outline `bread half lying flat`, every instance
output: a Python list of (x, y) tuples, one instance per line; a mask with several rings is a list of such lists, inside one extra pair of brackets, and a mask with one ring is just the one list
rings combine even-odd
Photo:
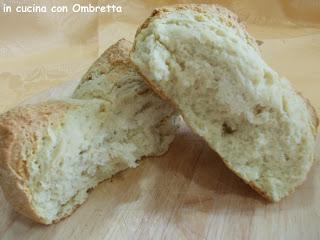
[(34, 220), (41, 223), (50, 224), (70, 215), (76, 208), (86, 200), (89, 189), (95, 187), (98, 183), (127, 168), (137, 166), (137, 161), (144, 156), (154, 156), (162, 154), (166, 151), (174, 137), (174, 110), (147, 88), (142, 78), (129, 62), (129, 51), (131, 44), (123, 39), (105, 52), (101, 57), (89, 70), (74, 95), (77, 99), (53, 101), (42, 103), (36, 105), (16, 108), (0, 116), (0, 180), (6, 198), (17, 211)]
[(131, 56), (132, 60), (146, 78), (153, 89), (176, 106), (192, 129), (206, 140), (211, 148), (218, 152), (227, 166), (258, 192), (268, 199), (276, 202), (287, 195), (303, 182), (313, 162), (318, 120), (314, 111), (307, 101), (292, 88), (289, 82), (268, 66), (261, 57), (256, 42), (246, 31), (244, 27), (233, 13), (223, 7), (212, 5), (179, 5), (156, 9), (137, 32)]

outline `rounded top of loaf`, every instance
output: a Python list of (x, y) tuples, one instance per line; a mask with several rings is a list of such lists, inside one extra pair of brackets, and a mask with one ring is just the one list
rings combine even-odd
[[(259, 52), (257, 41), (248, 34), (246, 30), (246, 26), (242, 23), (238, 16), (231, 11), (224, 7), (220, 5), (216, 4), (177, 4), (175, 5), (166, 6), (154, 9), (151, 14), (137, 30), (136, 37), (142, 30), (147, 28), (154, 21), (158, 19), (163, 19), (167, 17), (171, 14), (188, 14), (189, 11), (191, 15), (192, 14), (197, 13), (199, 14), (195, 17), (197, 21), (202, 21), (204, 17), (210, 17), (218, 19), (224, 24), (230, 27), (236, 28), (240, 32), (238, 33), (244, 34), (246, 39), (251, 46), (255, 48), (255, 50)], [(135, 42), (133, 47), (135, 49)]]

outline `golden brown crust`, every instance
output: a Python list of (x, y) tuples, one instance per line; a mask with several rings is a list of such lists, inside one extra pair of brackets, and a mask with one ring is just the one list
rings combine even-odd
[[(157, 18), (161, 18), (165, 17), (168, 13), (173, 12), (177, 12), (185, 10), (191, 10), (205, 15), (211, 13), (209, 14), (214, 14), (220, 17), (226, 24), (238, 29), (246, 35), (246, 39), (250, 45), (254, 47), (256, 51), (260, 53), (256, 40), (254, 39), (247, 33), (245, 24), (242, 23), (238, 16), (226, 8), (217, 4), (175, 4), (177, 5), (172, 5), (154, 9), (151, 14), (137, 30), (135, 36), (136, 36), (144, 29), (148, 27), (151, 22)], [(133, 44), (133, 51), (135, 47), (135, 43)]]
[(122, 65), (126, 67), (126, 68), (133, 67), (134, 67), (130, 60), (129, 55), (129, 53), (132, 47), (132, 43), (129, 41), (125, 39), (120, 39), (118, 42), (108, 48), (92, 65), (85, 74), (82, 79), (78, 87), (79, 88), (82, 83), (92, 80), (92, 75), (95, 71), (96, 72), (107, 74), (109, 72), (116, 66)]
[(174, 5), (166, 6), (159, 8), (154, 9), (151, 14), (145, 21), (138, 29), (136, 33), (137, 36), (140, 33), (142, 29), (146, 28), (150, 23), (152, 21), (156, 18), (160, 18), (165, 17), (166, 14), (170, 12), (177, 12), (185, 10), (192, 10), (196, 12), (206, 14), (204, 13), (212, 12), (216, 13), (220, 15), (228, 18), (234, 21), (239, 22), (238, 17), (233, 13), (227, 9), (219, 5), (209, 4), (176, 4)]
[[(249, 45), (251, 41), (255, 42), (255, 40), (249, 36), (246, 32), (245, 26), (240, 21), (237, 16), (228, 10), (223, 7), (217, 5), (213, 5), (201, 4), (200, 5), (194, 4), (184, 4), (180, 5), (176, 5), (168, 7), (159, 8), (154, 10), (149, 18), (139, 27), (137, 31), (136, 36), (145, 28), (156, 18), (164, 17), (167, 13), (173, 11), (177, 11), (187, 9), (191, 9), (200, 13), (205, 13), (209, 11), (214, 11), (221, 16), (226, 17), (231, 20), (243, 30), (249, 39)], [(169, 97), (157, 86), (145, 76), (144, 77), (146, 82), (154, 92), (156, 92), (162, 99), (166, 100), (182, 115), (184, 120), (193, 132), (197, 132), (192, 127), (192, 126), (185, 117), (182, 110), (178, 107), (174, 100)], [(276, 202), (278, 200), (269, 195), (253, 182), (249, 181), (245, 179), (232, 169), (232, 167), (222, 158), (225, 165), (235, 174), (239, 177), (254, 190), (267, 200), (271, 202)], [(305, 101), (311, 116), (313, 124), (315, 128), (315, 138), (317, 134), (316, 130), (319, 124), (319, 120), (317, 116), (316, 112), (314, 108), (310, 103), (308, 99), (304, 98), (301, 94), (299, 94)], [(214, 148), (210, 146), (209, 142), (204, 138), (203, 138), (212, 149), (214, 150)], [(134, 51), (136, 43), (135, 41), (132, 51)], [(291, 192), (287, 193), (284, 197), (288, 196), (294, 189)], [(140, 75), (145, 75), (140, 71), (139, 69)]]
[[(131, 62), (129, 54), (132, 48), (133, 43), (123, 38), (108, 48), (94, 63), (88, 70), (80, 82), (73, 94), (74, 98), (84, 99), (84, 95), (78, 95), (78, 91), (82, 91), (83, 84), (94, 79), (96, 79), (96, 75), (108, 75), (105, 80), (109, 82), (110, 86), (119, 84), (121, 76), (130, 76), (135, 79), (138, 78), (143, 78), (142, 74), (138, 74), (138, 70), (135, 65)], [(149, 90), (142, 80), (140, 87), (142, 91), (137, 93), (138, 95), (142, 95), (149, 92)], [(90, 98), (94, 97), (97, 98), (106, 99), (100, 95), (89, 94), (85, 96)]]
[(129, 53), (132, 47), (132, 43), (129, 41), (125, 39), (120, 39), (119, 41), (110, 47), (105, 51), (105, 54), (107, 58), (109, 63), (113, 65), (116, 65), (120, 63), (125, 64), (131, 64), (129, 57)]
[(14, 135), (9, 129), (4, 127), (0, 125), (0, 161), (0, 180), (3, 192), (6, 199), (10, 201), (15, 210), (33, 219), (38, 222), (42, 222), (42, 219), (39, 218), (34, 210), (31, 205), (30, 195), (28, 193), (25, 188), (25, 179), (20, 176), (18, 172), (19, 172), (21, 168), (12, 168), (10, 159), (11, 159), (14, 151), (15, 139)]
[(28, 183), (29, 175), (27, 166), (27, 162), (37, 149), (39, 143), (46, 133), (45, 129), (50, 125), (57, 125), (63, 117), (65, 111), (71, 107), (71, 105), (63, 102), (58, 101), (56, 102), (50, 102), (32, 106), (18, 107), (0, 116), (0, 181), (5, 197), (11, 204), (15, 210), (39, 223), (50, 224), (38, 214), (32, 205), (32, 197), (29, 192)]

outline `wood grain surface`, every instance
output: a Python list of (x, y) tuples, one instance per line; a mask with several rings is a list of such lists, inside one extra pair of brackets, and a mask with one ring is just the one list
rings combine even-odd
[[(34, 240), (41, 239), (71, 240), (132, 239), (239, 239), (244, 240), (257, 239), (261, 240), (282, 239), (299, 240), (303, 239), (312, 240), (320, 239), (320, 206), (318, 202), (320, 198), (320, 165), (318, 161), (320, 153), (320, 142), (317, 148), (317, 160), (310, 173), (307, 180), (296, 192), (279, 203), (269, 203), (263, 199), (226, 168), (220, 158), (214, 151), (210, 150), (205, 142), (194, 135), (183, 123), (168, 153), (161, 157), (146, 159), (142, 160), (139, 167), (122, 172), (118, 174), (110, 180), (105, 181), (92, 191), (87, 202), (82, 206), (70, 217), (57, 224), (46, 226), (39, 225), (13, 211), (0, 192), (0, 239)], [(58, 98), (69, 95), (78, 82), (73, 81), (42, 93), (24, 103), (33, 103), (47, 99)]]

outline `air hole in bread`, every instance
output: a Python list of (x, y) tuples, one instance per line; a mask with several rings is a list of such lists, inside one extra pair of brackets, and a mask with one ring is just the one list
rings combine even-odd
[(217, 31), (216, 29), (216, 34), (223, 37), (224, 35), (225, 37), (225, 34), (222, 30), (218, 29)]
[(222, 126), (223, 134), (232, 134), (238, 130), (232, 128), (228, 123), (224, 122)]
[(79, 152), (79, 155), (81, 155), (87, 152), (89, 150), (83, 150)]
[(194, 19), (197, 21), (201, 22), (204, 21), (204, 16), (202, 15), (195, 15)]
[(255, 106), (254, 111), (253, 111), (255, 115), (258, 115), (265, 111), (266, 108), (262, 106), (259, 104)]
[(266, 81), (268, 85), (272, 85), (274, 82), (272, 75), (272, 74), (267, 71), (265, 71), (264, 74), (264, 78)]
[(282, 98), (282, 107), (284, 111), (288, 113), (289, 112), (289, 108), (287, 99), (286, 99), (284, 95)]
[(286, 161), (290, 161), (290, 157), (286, 154), (285, 155), (285, 159)]

